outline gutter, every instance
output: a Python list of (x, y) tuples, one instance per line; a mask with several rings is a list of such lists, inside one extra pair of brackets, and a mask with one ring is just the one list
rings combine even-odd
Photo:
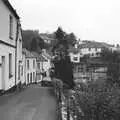
[(19, 30), (18, 32), (19, 26), (19, 20), (17, 21), (17, 25), (16, 38), (16, 45), (15, 58), (15, 85), (16, 87), (17, 75), (17, 68), (16, 70), (17, 64), (17, 44), (18, 36)]

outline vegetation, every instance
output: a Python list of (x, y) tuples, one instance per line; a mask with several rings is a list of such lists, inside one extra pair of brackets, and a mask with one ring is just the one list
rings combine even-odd
[[(79, 107), (82, 111), (84, 113), (83, 117), (77, 109), (77, 111), (76, 115), (78, 120), (80, 117), (79, 115), (81, 115), (81, 119), (86, 120), (119, 120), (120, 118), (120, 79), (119, 81), (120, 75), (120, 65), (119, 67), (120, 61), (120, 56), (119, 52), (114, 51), (114, 52), (108, 50), (104, 50), (101, 54), (101, 59), (105, 64), (108, 68), (108, 73), (107, 71), (108, 78), (107, 80), (103, 80), (101, 79), (97, 81), (91, 81), (86, 84), (87, 85), (81, 83), (80, 87), (76, 87), (74, 97), (75, 95), (75, 101), (76, 101), (74, 106), (79, 106)], [(73, 111), (78, 107), (74, 108), (73, 106)]]
[(67, 52), (69, 45), (66, 38), (66, 33), (62, 30), (63, 29), (59, 27), (57, 31), (55, 32), (55, 36), (57, 40), (57, 44), (53, 47), (53, 52), (56, 56), (53, 62), (55, 67), (55, 77), (56, 77), (62, 80), (64, 84), (66, 84), (70, 87), (68, 88), (72, 88), (74, 87), (73, 76), (73, 67)]
[[(105, 81), (101, 83), (102, 84), (96, 82), (90, 83), (86, 86), (82, 92), (76, 92), (76, 95), (75, 95), (77, 102), (79, 106), (82, 110), (84, 114), (83, 120), (119, 120), (120, 116), (120, 90), (117, 86), (113, 85), (114, 86), (109, 86)], [(80, 89), (76, 90), (79, 91), (80, 91)]]
[(23, 35), (22, 33), (23, 37), (23, 47), (28, 49), (34, 51), (40, 52), (41, 50), (42, 49), (46, 47), (48, 45), (45, 45), (44, 41), (40, 36), (38, 31), (28, 30), (24, 30), (22, 31)]
[(107, 65), (108, 71), (107, 69), (107, 74), (108, 78), (107, 82), (112, 85), (113, 84), (118, 84), (116, 85), (120, 86), (120, 53), (116, 51), (113, 52), (108, 50), (104, 50), (101, 54), (101, 58), (103, 62)]

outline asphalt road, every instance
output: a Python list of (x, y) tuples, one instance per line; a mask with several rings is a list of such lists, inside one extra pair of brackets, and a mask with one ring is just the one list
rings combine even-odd
[(1, 97), (0, 98), (0, 120), (57, 120), (56, 109), (57, 104), (55, 98), (51, 89), (52, 88), (42, 88), (37, 85), (33, 85), (35, 86), (31, 86), (25, 90), (19, 93), (12, 95)]

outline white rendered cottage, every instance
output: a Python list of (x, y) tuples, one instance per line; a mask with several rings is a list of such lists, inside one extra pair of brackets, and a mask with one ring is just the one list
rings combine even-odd
[(24, 76), (24, 79), (26, 84), (35, 83), (36, 81), (36, 56), (32, 54), (32, 52), (27, 50), (27, 49), (24, 48), (23, 51), (23, 66), (24, 66), (23, 70), (24, 74), (23, 72)]
[(51, 61), (52, 57), (47, 53), (45, 49), (44, 49), (42, 53), (42, 55), (44, 58), (43, 65), (43, 69), (46, 73), (47, 77), (51, 76), (50, 75), (50, 69), (52, 66)]
[[(0, 90), (7, 90), (11, 88), (19, 83), (17, 75), (18, 73), (18, 61), (22, 63), (22, 54), (18, 52), (21, 52), (22, 44), (21, 28), (20, 23), (19, 17), (18, 15), (11, 5), (8, 0), (0, 0)], [(16, 59), (18, 58), (19, 60)], [(17, 48), (18, 47), (20, 48)]]

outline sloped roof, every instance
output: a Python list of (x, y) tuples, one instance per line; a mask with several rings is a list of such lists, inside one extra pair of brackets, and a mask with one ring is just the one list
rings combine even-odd
[(44, 62), (48, 60), (40, 54), (36, 52), (30, 51), (25, 48), (22, 49), (23, 54), (25, 54), (26, 58), (36, 58), (37, 61), (41, 61)]
[(41, 54), (48, 59), (51, 59), (52, 58), (49, 54), (45, 53)]
[(34, 58), (36, 57), (32, 54), (33, 53), (25, 48), (22, 49), (23, 55), (24, 53), (26, 57), (29, 58)]
[(44, 57), (40, 54), (36, 52), (32, 52), (32, 53), (36, 58), (37, 61), (43, 61), (41, 62), (48, 61), (44, 58), (46, 57)]
[(57, 40), (55, 39), (53, 34), (41, 33), (40, 36), (43, 40), (50, 40), (48, 41)]
[(107, 48), (114, 47), (114, 45), (108, 44), (104, 42), (101, 42), (102, 45)]
[(77, 47), (80, 48), (103, 48), (104, 47), (101, 43), (97, 42), (89, 42), (81, 44)]
[(10, 3), (9, 0), (2, 0), (3, 2), (14, 15), (18, 20), (19, 18), (19, 17), (17, 13)]
[(74, 47), (70, 47), (68, 50), (68, 52), (77, 53), (81, 51), (79, 49)]
[(90, 41), (88, 41), (86, 40), (81, 42), (83, 43), (78, 46), (79, 49), (86, 48), (106, 48), (115, 47), (113, 45), (105, 43), (106, 42), (102, 42)]
[(51, 59), (52, 57), (52, 55), (50, 55), (50, 51), (47, 51), (45, 48), (42, 53), (42, 55), (46, 57), (47, 59)]

